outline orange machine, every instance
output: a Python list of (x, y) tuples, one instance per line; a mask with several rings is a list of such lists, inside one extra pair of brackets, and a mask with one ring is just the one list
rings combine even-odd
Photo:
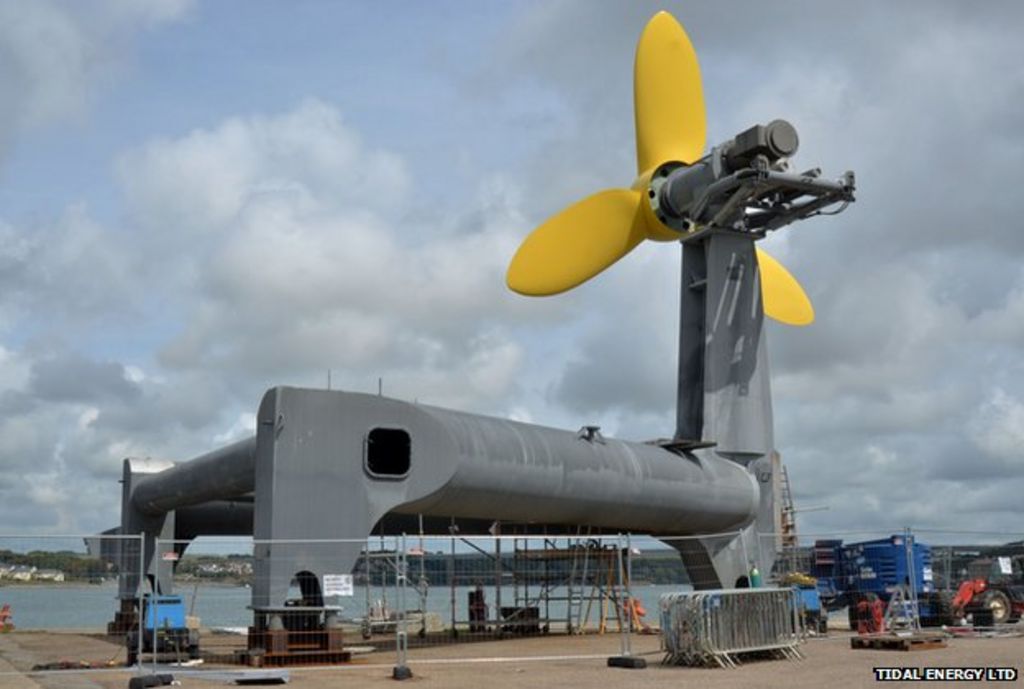
[(991, 611), (993, 624), (1011, 623), (1019, 620), (1024, 612), (1024, 586), (992, 582), (982, 578), (974, 578), (962, 582), (952, 602), (953, 614), (958, 617), (964, 617), (968, 614), (974, 614), (980, 611)]

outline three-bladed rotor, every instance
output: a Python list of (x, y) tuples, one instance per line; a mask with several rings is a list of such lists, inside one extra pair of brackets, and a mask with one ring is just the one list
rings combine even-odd
[[(528, 296), (554, 295), (572, 289), (602, 272), (644, 241), (694, 241), (711, 231), (741, 232), (760, 240), (767, 232), (818, 213), (828, 205), (853, 201), (853, 173), (836, 182), (821, 180), (817, 169), (798, 174), (788, 173), (788, 158), (796, 151), (798, 140), (795, 129), (782, 119), (748, 129), (702, 157), (706, 143), (706, 123), (701, 78), (695, 50), (681, 25), (668, 12), (660, 12), (649, 21), (638, 42), (634, 68), (634, 101), (638, 176), (629, 189), (608, 189), (584, 198), (542, 223), (522, 242), (509, 267), (506, 281), (512, 290)], [(764, 310), (772, 318), (795, 326), (813, 322), (814, 311), (803, 289), (784, 267), (762, 250), (757, 250)]]

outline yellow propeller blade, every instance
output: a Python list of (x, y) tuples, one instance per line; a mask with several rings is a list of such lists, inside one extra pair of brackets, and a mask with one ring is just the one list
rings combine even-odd
[(669, 13), (661, 11), (647, 23), (637, 46), (634, 70), (634, 98), (638, 169), (638, 175), (666, 161), (678, 161), (690, 164), (701, 158), (706, 142), (706, 120), (700, 72), (695, 51), (684, 29)]
[(763, 306), (765, 314), (774, 319), (783, 323), (796, 326), (808, 325), (814, 321), (814, 309), (804, 290), (797, 281), (779, 262), (764, 251), (758, 248), (756, 252), (760, 273)]
[(641, 192), (627, 189), (611, 189), (594, 194), (563, 210), (540, 225), (524, 241), (513, 258), (507, 273), (507, 285), (514, 291), (527, 296), (545, 296), (561, 293), (579, 285), (610, 266), (637, 246), (646, 236), (640, 202)]

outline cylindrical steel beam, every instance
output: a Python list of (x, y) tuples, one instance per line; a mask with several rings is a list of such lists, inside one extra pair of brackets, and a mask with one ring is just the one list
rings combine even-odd
[(561, 430), (418, 405), (408, 405), (409, 413), (424, 415), (444, 428), (444, 435), (452, 441), (455, 460), (451, 477), (440, 490), (397, 508), (395, 512), (552, 524), (584, 525), (656, 533), (710, 533), (736, 528), (748, 522), (756, 512), (759, 490), (751, 475), (741, 466), (708, 452), (701, 457), (684, 457), (654, 445), (612, 439)]
[(196, 505), (213, 500), (224, 500), (251, 493), (254, 489), (256, 438), (251, 437), (176, 466), (159, 473), (140, 478), (132, 493), (132, 502), (140, 512), (150, 515), (157, 515), (186, 506)]
[(251, 536), (253, 532), (253, 516), (254, 508), (251, 500), (240, 501), (227, 500), (211, 502), (180, 508), (175, 511), (175, 540), (190, 540), (199, 536)]
[[(303, 429), (300, 456), (276, 455), (292, 443), (274, 437), (277, 484), (271, 509), (302, 514), (310, 530), (318, 519), (308, 508), (309, 504), (388, 502), (387, 511), (403, 514), (558, 525), (584, 525), (600, 528), (679, 534), (725, 531), (747, 524), (756, 512), (760, 490), (746, 469), (709, 451), (683, 456), (654, 445), (605, 438), (595, 431), (574, 432), (351, 393), (292, 390), (303, 402), (281, 415), (285, 428)], [(132, 505), (142, 513), (153, 515), (218, 500), (229, 500), (255, 491), (256, 438), (251, 438), (139, 480), (132, 493)], [(395, 459), (408, 473), (376, 475), (369, 455), (364, 456), (374, 428), (408, 433), (406, 442), (388, 450), (407, 454)], [(203, 533), (201, 524), (194, 524), (195, 533)], [(295, 486), (294, 496), (284, 485)]]

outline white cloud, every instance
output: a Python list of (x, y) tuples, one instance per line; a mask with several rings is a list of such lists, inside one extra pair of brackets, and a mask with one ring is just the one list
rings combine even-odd
[[(66, 499), (100, 527), (117, 518), (111, 491), (124, 453), (183, 460), (248, 432), (261, 391), (274, 384), (323, 385), (331, 368), (335, 387), (375, 392), (379, 376), (388, 395), (571, 428), (599, 422), (607, 434), (646, 439), (672, 432), (679, 253), (672, 245), (646, 246), (579, 291), (548, 300), (524, 300), (506, 292), (502, 279), (507, 259), (534, 222), (596, 188), (628, 184), (632, 175), (631, 63), (634, 40), (654, 4), (560, 2), (517, 9), (496, 38), (481, 46), (477, 72), (443, 106), (493, 107), (494, 146), (516, 141), (517, 160), (480, 170), (481, 152), (465, 154), (458, 208), (423, 197), (423, 180), (447, 173), (393, 148), (354, 103), (310, 87), (300, 69), (288, 88), (260, 81), (265, 93), (241, 106), (220, 102), (215, 120), (158, 131), (117, 159), (113, 184), (95, 205), (84, 183), (83, 202), (61, 210), (0, 220), (0, 460), (14, 479), (0, 490), (0, 519), (28, 525), (64, 520), (51, 510), (62, 480), (86, 489)], [(956, 524), (959, 516), (933, 505), (958, 505), (981, 528), (1019, 517), (1021, 400), (1024, 292), (1020, 266), (1024, 251), (1012, 181), (1024, 144), (1018, 122), (1024, 107), (1024, 60), (1013, 32), (1020, 6), (1002, 3), (983, 13), (936, 1), (886, 8), (748, 4), (727, 12), (711, 4), (675, 8), (701, 53), (712, 136), (718, 141), (755, 122), (784, 116), (796, 123), (802, 138), (799, 166), (822, 165), (830, 176), (852, 166), (858, 174), (861, 198), (845, 215), (801, 224), (770, 239), (771, 249), (797, 274), (815, 300), (820, 320), (808, 329), (770, 328), (769, 352), (775, 377), (777, 437), (799, 500), (832, 507), (806, 516), (806, 528)], [(147, 28), (187, 16), (187, 3), (43, 3), (0, 3), (0, 78), (11, 90), (0, 109), (0, 128), (9, 136), (81, 116), (131, 62), (132, 44)], [(424, 160), (437, 151), (430, 122), (418, 140)], [(387, 90), (395, 84), (368, 62), (365, 79)]]
[(984, 405), (980, 407), (974, 415), (969, 429), (972, 439), (980, 449), (995, 458), (1014, 461), (1024, 465), (1024, 403), (1000, 389), (996, 389)]
[(157, 140), (125, 155), (118, 167), (122, 184), (136, 215), (150, 229), (173, 232), (174, 237), (182, 238), (224, 229), (242, 218), (267, 211), (280, 203), (307, 213), (353, 207), (359, 212), (386, 210), (403, 204), (409, 191), (410, 179), (404, 163), (396, 154), (367, 147), (353, 129), (345, 124), (339, 110), (321, 101), (309, 100), (279, 116), (255, 116), (231, 118), (211, 130), (197, 130), (181, 138)]
[[(0, 378), (9, 382), (1, 402), (10, 412), (0, 420), (0, 453), (6, 465), (34, 468), (10, 488), (31, 509), (49, 510), (62, 495), (53, 476), (76, 476), (80, 486), (109, 483), (126, 455), (153, 456), (180, 461), (255, 431), (254, 410), (263, 389), (279, 383), (321, 384), (329, 367), (337, 387), (367, 391), (382, 377), (387, 395), (466, 409), (503, 411), (516, 392), (526, 355), (511, 329), (530, 320), (525, 302), (508, 294), (499, 278), (525, 226), (512, 185), (498, 176), (482, 179), (476, 201), (462, 214), (449, 214), (431, 223), (402, 221), (413, 215), (409, 176), (400, 156), (365, 144), (332, 105), (308, 100), (281, 115), (234, 118), (176, 139), (164, 139), (124, 153), (117, 166), (131, 209), (131, 231), (101, 225), (80, 204), (39, 228), (5, 226), (8, 291), (4, 303), (18, 324), (38, 310), (63, 314), (58, 328), (39, 327), (45, 346), (0, 351)], [(159, 333), (151, 359), (132, 355), (132, 365), (79, 352), (73, 344), (76, 331), (89, 336), (112, 309), (132, 313), (131, 332)], [(539, 305), (541, 323), (566, 308)], [(116, 500), (101, 511), (116, 521)]]
[(516, 193), (499, 179), (483, 179), (480, 223), (463, 230), (456, 221), (429, 224), (415, 221), (405, 163), (397, 154), (365, 145), (332, 105), (308, 100), (282, 115), (233, 118), (215, 127), (147, 145), (122, 157), (118, 168), (138, 220), (148, 234), (184, 226), (190, 251), (173, 259), (192, 268), (178, 270), (165, 258), (163, 270), (183, 277), (182, 289), (194, 293), (194, 306), (184, 316), (182, 328), (163, 349), (160, 360), (170, 368), (214, 370), (275, 381), (333, 369), (340, 386), (385, 377), (393, 394), (411, 398), (493, 404), (511, 389), (522, 358), (520, 348), (509, 340), (508, 321), (527, 311), (521, 301), (507, 293), (499, 277), (526, 225), (519, 211), (510, 205)]
[(84, 431), (98, 419), (100, 412), (98, 408), (89, 405), (79, 416), (77, 425), (78, 431)]
[(0, 345), (0, 390), (9, 390), (22, 388), (27, 382), (29, 374), (29, 364), (17, 352)]
[(129, 238), (97, 223), (82, 203), (76, 203), (68, 207), (55, 219), (48, 221), (26, 221), (21, 227), (0, 220), (0, 287), (4, 294), (0, 307), (0, 328), (9, 328), (43, 314), (48, 314), (46, 326), (60, 332), (57, 340), (71, 336), (74, 327), (95, 328), (98, 324), (133, 316), (145, 297), (139, 288), (144, 275), (129, 248)]
[(0, 5), (0, 82), (4, 87), (4, 96), (0, 103), (0, 158), (17, 132), (80, 117), (87, 111), (98, 90), (102, 90), (123, 68), (121, 61), (130, 51), (129, 44), (142, 30), (183, 17), (191, 5), (191, 0), (103, 0), (84, 4), (51, 0), (37, 0), (28, 3), (17, 0), (1, 0)]
[(219, 447), (254, 435), (256, 431), (256, 414), (252, 412), (241, 412), (228, 429), (213, 436), (212, 442), (215, 447)]

